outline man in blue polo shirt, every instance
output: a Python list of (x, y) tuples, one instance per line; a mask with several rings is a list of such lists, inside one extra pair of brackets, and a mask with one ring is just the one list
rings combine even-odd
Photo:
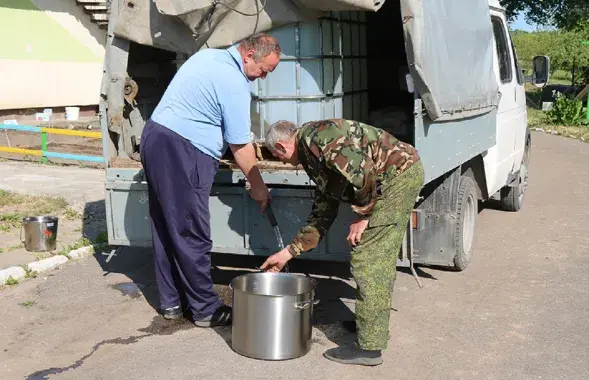
[(275, 38), (265, 34), (257, 34), (228, 49), (204, 49), (193, 55), (179, 69), (144, 128), (140, 144), (141, 160), (148, 185), (149, 203), (154, 248), (156, 279), (162, 312), (166, 319), (180, 318), (185, 310), (189, 311), (195, 323), (199, 328), (231, 324), (231, 309), (223, 303), (213, 289), (210, 273), (210, 251), (212, 247), (210, 236), (209, 194), (222, 156), (229, 147), (237, 163), (251, 185), (250, 196), (260, 204), (262, 213), (269, 200), (269, 192), (256, 165), (255, 150), (250, 139), (250, 81), (264, 77), (278, 66), (281, 49)]

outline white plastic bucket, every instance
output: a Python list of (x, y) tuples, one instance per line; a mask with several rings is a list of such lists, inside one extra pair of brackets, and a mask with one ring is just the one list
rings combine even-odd
[(78, 120), (79, 116), (79, 112), (80, 108), (78, 107), (65, 107), (65, 116), (66, 120), (75, 121), (73, 120)]

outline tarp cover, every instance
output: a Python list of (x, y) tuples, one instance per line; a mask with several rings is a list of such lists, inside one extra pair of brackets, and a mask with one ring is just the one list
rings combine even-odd
[(450, 120), (475, 116), (488, 112), (497, 106), (499, 101), (499, 91), (497, 79), (493, 68), (494, 40), (489, 8), (487, 0), (401, 0), (408, 63), (417, 89), (423, 101), (429, 116), (432, 120)]
[(113, 33), (118, 36), (139, 43), (181, 53), (191, 54), (204, 47), (222, 47), (229, 46), (253, 33), (265, 31), (297, 22), (309, 21), (327, 15), (327, 11), (377, 11), (384, 4), (384, 0), (118, 0), (120, 5), (116, 13)]
[[(387, 0), (400, 1), (409, 67), (416, 87), (432, 120), (450, 120), (479, 115), (488, 112), (497, 106), (499, 99), (498, 85), (493, 68), (493, 34), (489, 11), (488, 0)], [(327, 15), (328, 11), (377, 11), (384, 5), (384, 0), (166, 0), (120, 0), (112, 30), (115, 35), (139, 43), (181, 53), (191, 54), (204, 47), (222, 47), (229, 46), (254, 33), (268, 30), (301, 21), (306, 21)]]

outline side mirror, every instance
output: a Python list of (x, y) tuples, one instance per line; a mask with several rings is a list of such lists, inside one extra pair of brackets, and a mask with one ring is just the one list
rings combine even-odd
[(537, 56), (533, 58), (532, 67), (533, 65), (532, 79), (532, 83), (537, 87), (544, 87), (548, 83), (550, 74), (550, 58), (547, 56)]

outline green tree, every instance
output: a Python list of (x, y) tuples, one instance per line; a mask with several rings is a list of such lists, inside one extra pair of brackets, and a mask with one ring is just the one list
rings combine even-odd
[(587, 77), (589, 77), (589, 65), (589, 45), (582, 44), (582, 41), (589, 40), (589, 27), (582, 30), (568, 31), (557, 30), (553, 31), (543, 31), (531, 33), (522, 31), (512, 31), (512, 37), (523, 68), (527, 70), (531, 70), (531, 62), (534, 56), (541, 55), (549, 56), (551, 60), (551, 68), (553, 73), (557, 70), (571, 71), (574, 63), (576, 67), (576, 83), (587, 83)]
[(528, 21), (538, 25), (553, 26), (562, 29), (572, 30), (589, 25), (589, 1), (585, 0), (499, 0), (507, 11), (509, 19), (513, 19), (518, 13), (523, 13)]

